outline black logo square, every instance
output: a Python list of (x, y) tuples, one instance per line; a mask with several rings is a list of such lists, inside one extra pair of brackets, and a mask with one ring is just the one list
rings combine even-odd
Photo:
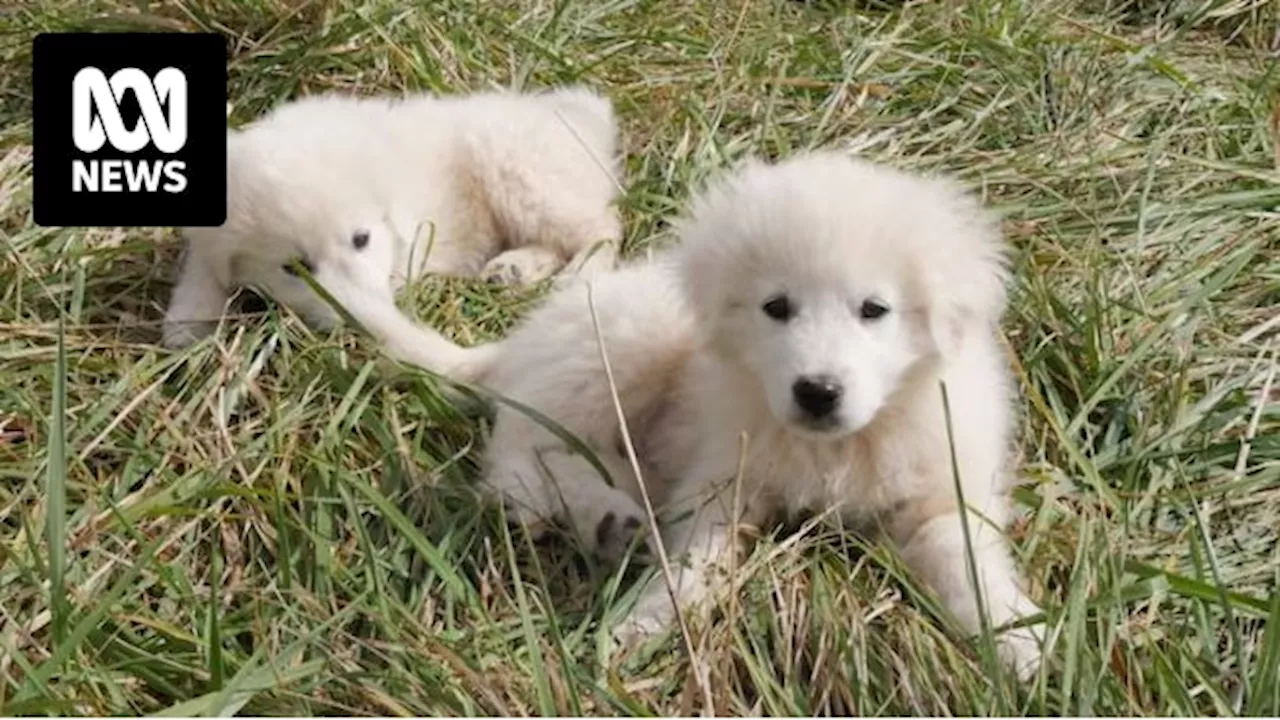
[(226, 41), (221, 35), (210, 33), (45, 33), (33, 38), (33, 146), (34, 217), (41, 226), (219, 226), (226, 219)]

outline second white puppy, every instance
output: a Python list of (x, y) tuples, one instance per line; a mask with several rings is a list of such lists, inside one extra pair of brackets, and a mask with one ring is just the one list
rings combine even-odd
[(418, 326), (396, 310), (393, 294), (409, 278), (422, 272), (482, 276), (504, 282), (525, 283), (544, 279), (572, 262), (571, 272), (590, 272), (612, 266), (622, 227), (612, 205), (617, 193), (617, 126), (610, 101), (586, 89), (574, 87), (533, 94), (501, 92), (443, 97), (421, 95), (399, 98), (320, 95), (288, 103), (228, 138), (228, 218), (220, 228), (185, 228), (186, 254), (164, 323), (164, 344), (181, 348), (210, 332), (233, 288), (253, 285), (293, 308), (312, 325), (325, 328), (337, 320), (330, 307), (289, 269), (296, 259), (393, 353), (410, 362), (421, 345), (448, 353), (448, 345), (432, 331)]
[[(664, 509), (663, 538), (679, 569), (675, 589), (679, 603), (702, 609), (722, 587), (738, 544), (738, 523), (759, 524), (778, 511), (832, 511), (852, 527), (882, 532), (969, 632), (980, 631), (982, 606), (967, 569), (968, 535), (986, 609), (994, 627), (1039, 612), (1022, 587), (1001, 531), (1009, 520), (1011, 382), (995, 332), (1005, 303), (1003, 249), (996, 223), (973, 199), (946, 181), (925, 179), (827, 152), (767, 165), (752, 163), (701, 194), (679, 229), (680, 242), (657, 259), (556, 293), (504, 342), (448, 356), (453, 371), (539, 410), (573, 432), (596, 452), (617, 485), (605, 484), (593, 466), (523, 412), (501, 408), (488, 448), (485, 481), (527, 519), (559, 516), (575, 524), (589, 547), (619, 553), (644, 522), (635, 475), (620, 446), (622, 434), (597, 338), (596, 321), (649, 493)], [(618, 635), (627, 641), (669, 628), (674, 611), (661, 575), (648, 585)], [(1022, 627), (1000, 635), (1000, 652), (1024, 677), (1037, 667), (1041, 651), (1033, 631)], [(955, 465), (939, 380), (948, 390)], [(956, 472), (968, 512), (957, 498)]]

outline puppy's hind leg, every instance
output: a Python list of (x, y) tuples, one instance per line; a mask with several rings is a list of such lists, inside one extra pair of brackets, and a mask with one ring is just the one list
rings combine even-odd
[[(613, 264), (611, 255), (585, 252), (597, 245), (611, 246), (615, 254), (622, 237), (621, 223), (612, 201), (615, 194), (610, 176), (612, 158), (600, 158), (601, 167), (581, 148), (573, 146), (553, 155), (513, 152), (505, 156), (492, 151), (481, 154), (480, 182), (507, 251), (493, 258), (482, 274), (495, 280), (526, 283), (538, 282), (572, 263), (571, 272), (582, 273), (582, 262), (571, 263), (574, 259), (594, 258), (588, 271)], [(518, 274), (502, 270), (519, 267)]]
[(222, 314), (229, 295), (229, 290), (220, 278), (214, 259), (208, 257), (188, 241), (180, 262), (179, 274), (173, 289), (162, 327), (162, 344), (168, 348), (177, 349), (188, 346), (211, 333)]

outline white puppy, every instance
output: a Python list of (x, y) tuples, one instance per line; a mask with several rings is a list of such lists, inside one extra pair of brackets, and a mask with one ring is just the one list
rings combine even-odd
[(337, 320), (330, 307), (289, 268), (296, 259), (395, 355), (424, 344), (447, 353), (447, 345), (433, 331), (417, 327), (394, 308), (394, 293), (409, 278), (424, 272), (482, 276), (504, 282), (533, 282), (552, 275), (572, 261), (574, 271), (592, 272), (611, 265), (622, 230), (612, 203), (617, 193), (617, 126), (610, 101), (585, 89), (573, 87), (533, 95), (505, 92), (446, 97), (420, 95), (398, 98), (321, 95), (288, 103), (228, 138), (228, 218), (220, 228), (186, 228), (187, 251), (164, 323), (164, 344), (180, 348), (211, 332), (233, 287), (253, 285), (293, 308), (311, 324), (325, 328)]
[[(1039, 611), (1023, 591), (1001, 531), (1009, 518), (1011, 382), (996, 334), (1005, 301), (1002, 246), (996, 224), (973, 199), (945, 181), (924, 179), (834, 154), (814, 153), (770, 165), (752, 163), (700, 195), (679, 230), (680, 242), (651, 261), (557, 292), (505, 341), (448, 355), (449, 369), (548, 415), (591, 447), (616, 484), (608, 486), (593, 465), (519, 410), (501, 407), (487, 451), (486, 481), (526, 520), (555, 515), (569, 520), (596, 551), (620, 553), (643, 523), (636, 478), (620, 447), (622, 435), (597, 339), (596, 320), (649, 494), (665, 506), (664, 545), (680, 565), (675, 594), (689, 607), (707, 607), (738, 547), (737, 523), (758, 524), (780, 510), (831, 510), (853, 527), (882, 531), (967, 630), (980, 631), (980, 608), (967, 566), (965, 519), (985, 607), (995, 628)], [(650, 582), (618, 634), (632, 640), (670, 627), (674, 611), (661, 575)], [(1000, 635), (1000, 653), (1025, 676), (1039, 666), (1040, 647), (1032, 631), (1021, 627)], [(956, 464), (952, 454), (939, 380), (947, 385)], [(956, 472), (970, 512), (963, 516), (957, 498)]]

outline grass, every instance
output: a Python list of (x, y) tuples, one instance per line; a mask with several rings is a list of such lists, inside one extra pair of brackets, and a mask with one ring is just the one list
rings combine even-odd
[[(1260, 0), (992, 0), (889, 3), (600, 0), (399, 3), (386, 0), (226, 0), (165, 2), (37, 0), (0, 9), (0, 708), (2, 714), (687, 714), (1280, 714), (1280, 378), (1276, 378), (1280, 297), (1277, 5)], [(725, 620), (693, 627), (698, 668), (675, 637), (647, 654), (605, 659), (602, 624), (623, 612), (634, 577), (584, 560), (569, 539), (536, 547), (478, 502), (469, 486), (485, 423), (448, 405), (429, 378), (387, 374), (374, 346), (347, 330), (320, 337), (274, 306), (231, 320), (217, 340), (176, 355), (155, 346), (178, 243), (171, 230), (45, 229), (31, 224), (29, 41), (34, 32), (83, 28), (217, 30), (231, 37), (232, 123), (242, 123), (284, 99), (319, 91), (445, 91), (582, 81), (608, 91), (623, 117), (628, 163), (623, 211), (633, 252), (656, 240), (697, 183), (748, 152), (777, 156), (816, 146), (844, 147), (899, 166), (957, 174), (1004, 212), (1018, 272), (1005, 328), (1023, 394), (1021, 518), (1011, 531), (1023, 568), (1052, 628), (1046, 669), (1025, 688), (985, 672), (979, 646), (959, 636), (890, 550), (816, 523), (766, 535), (740, 567), (745, 590)], [(501, 335), (538, 295), (434, 278), (404, 303), (465, 342)]]

